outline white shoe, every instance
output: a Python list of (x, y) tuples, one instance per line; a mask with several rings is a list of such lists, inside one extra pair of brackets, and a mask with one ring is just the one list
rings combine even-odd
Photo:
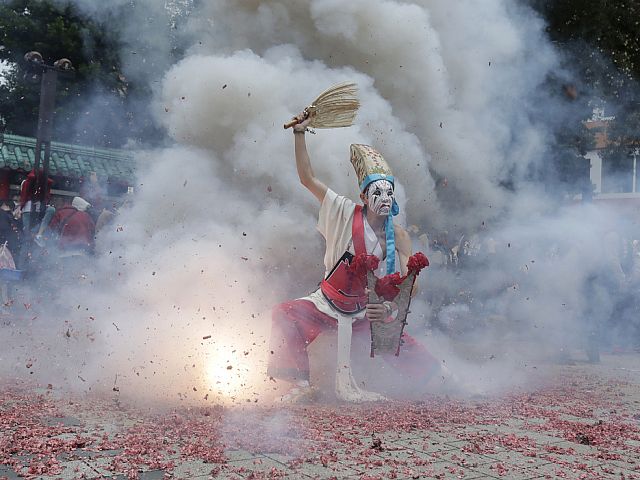
[(319, 394), (318, 390), (306, 382), (301, 382), (289, 389), (287, 393), (280, 397), (280, 402), (287, 404), (302, 404), (315, 402), (318, 398)]
[(43, 248), (45, 245), (44, 239), (43, 239), (42, 235), (36, 235), (34, 238), (35, 243), (40, 247)]
[(351, 403), (358, 403), (384, 401), (388, 399), (380, 394), (362, 389), (357, 386), (350, 375), (346, 377), (347, 378), (336, 376), (335, 392), (336, 396), (339, 400)]

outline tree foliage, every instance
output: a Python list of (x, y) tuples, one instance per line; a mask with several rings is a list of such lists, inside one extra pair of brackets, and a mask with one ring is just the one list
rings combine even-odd
[[(614, 115), (615, 119), (608, 127), (608, 136), (612, 143), (601, 153), (605, 164), (626, 165), (630, 143), (636, 143), (640, 135), (640, 122), (638, 81), (640, 77), (640, 0), (628, 0), (617, 2), (606, 0), (530, 0), (532, 6), (546, 19), (548, 35), (561, 51), (566, 70), (573, 73), (572, 81), (575, 95), (588, 99), (590, 108), (594, 108), (596, 102), (604, 102), (608, 115)], [(570, 180), (572, 171), (577, 181), (573, 185), (579, 189), (585, 171), (576, 155), (587, 146), (583, 141), (590, 136), (589, 132), (575, 128), (561, 127), (557, 140), (559, 150), (565, 152), (556, 155), (555, 163), (560, 176)], [(574, 152), (569, 152), (568, 145), (575, 145)], [(589, 117), (574, 120), (574, 124)]]
[(108, 18), (109, 25), (85, 17), (70, 4), (62, 5), (43, 0), (0, 0), (0, 58), (12, 66), (0, 88), (0, 114), (7, 132), (29, 136), (36, 136), (40, 89), (39, 79), (25, 73), (24, 53), (32, 50), (39, 51), (48, 65), (61, 58), (69, 58), (76, 69), (72, 75), (59, 75), (54, 124), (54, 139), (65, 142), (117, 147), (131, 137), (153, 138), (154, 129), (147, 110), (135, 108), (151, 95), (145, 86), (132, 85), (122, 72), (119, 54), (122, 47), (117, 33), (118, 18)]
[(582, 79), (589, 87), (600, 91), (606, 96), (620, 95), (627, 88), (635, 84), (640, 77), (640, 37), (638, 33), (640, 26), (640, 0), (628, 0), (617, 2), (609, 0), (531, 0), (533, 7), (540, 12), (547, 22), (547, 31), (552, 41), (559, 45), (567, 54), (568, 63), (582, 75)]

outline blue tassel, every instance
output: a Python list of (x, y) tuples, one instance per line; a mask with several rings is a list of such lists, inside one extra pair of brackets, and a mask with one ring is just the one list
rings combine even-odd
[(393, 222), (392, 215), (389, 215), (385, 221), (386, 243), (386, 254), (387, 274), (392, 274), (396, 272), (395, 267), (395, 235)]

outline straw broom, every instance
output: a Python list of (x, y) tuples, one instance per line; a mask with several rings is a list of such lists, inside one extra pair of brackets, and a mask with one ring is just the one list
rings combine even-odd
[[(305, 119), (311, 117), (310, 127), (317, 128), (332, 128), (347, 127), (352, 125), (356, 116), (360, 103), (357, 96), (357, 84), (350, 82), (345, 82), (333, 86), (321, 93), (309, 106), (304, 109)], [(290, 122), (283, 125), (285, 129), (292, 127), (301, 122), (294, 117)]]

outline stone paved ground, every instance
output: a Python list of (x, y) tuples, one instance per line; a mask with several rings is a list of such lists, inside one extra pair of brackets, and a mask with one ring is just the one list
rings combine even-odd
[(640, 355), (605, 355), (601, 365), (549, 366), (552, 380), (536, 390), (518, 390), (497, 398), (455, 399), (439, 396), (419, 402), (389, 402), (367, 406), (326, 404), (289, 407), (205, 407), (170, 409), (162, 412), (129, 408), (112, 399), (62, 397), (53, 389), (9, 385), (0, 394), (0, 478), (124, 479), (135, 478), (147, 480), (169, 478), (194, 479), (219, 478), (413, 479), (420, 478), (455, 479), (505, 478), (509, 479), (558, 478), (581, 479), (640, 479)]

